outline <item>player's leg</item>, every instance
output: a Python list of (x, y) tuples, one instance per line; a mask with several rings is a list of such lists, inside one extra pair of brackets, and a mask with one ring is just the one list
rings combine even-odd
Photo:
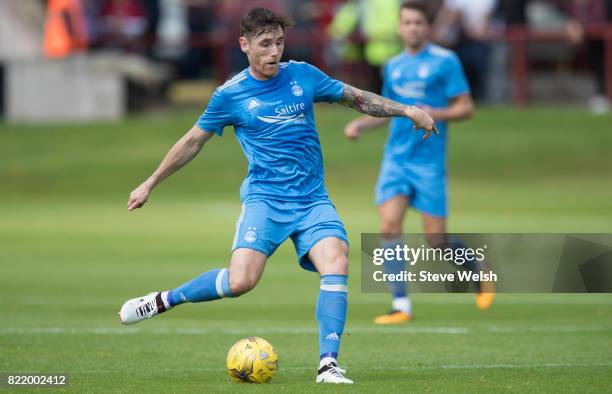
[(175, 288), (167, 291), (150, 293), (145, 296), (129, 300), (123, 305), (119, 314), (122, 324), (131, 324), (155, 316), (183, 303), (196, 303), (216, 300), (222, 298), (240, 296), (255, 287), (263, 272), (267, 256), (261, 252), (251, 249), (242, 248), (234, 251), (228, 268), (210, 270)]
[[(383, 244), (382, 246), (386, 248), (393, 248), (403, 242), (401, 237), (402, 231), (402, 227), (406, 211), (409, 206), (409, 198), (405, 195), (395, 195), (379, 205), (380, 230)], [(392, 296), (392, 310), (388, 313), (377, 317), (373, 320), (377, 324), (396, 324), (408, 321), (412, 318), (412, 307), (407, 292), (406, 284), (403, 282), (389, 282), (389, 286)], [(405, 269), (405, 262), (401, 260), (396, 261), (388, 261), (382, 266), (387, 274), (398, 274)]]
[(443, 247), (446, 243), (446, 218), (444, 217), (433, 216), (426, 213), (422, 213), (422, 219), (423, 229), (425, 240), (430, 246), (435, 247)]
[(320, 289), (316, 309), (316, 315), (319, 327), (320, 359), (317, 382), (324, 383), (354, 383), (343, 375), (344, 371), (338, 367), (337, 360), (341, 339), (343, 334), (347, 311), (348, 246), (345, 241), (334, 237), (329, 237), (318, 241), (308, 254), (309, 260), (313, 263), (320, 275)]
[(291, 236), (299, 258), (300, 265), (306, 270), (319, 272), (320, 276), (320, 287), (316, 310), (316, 316), (319, 328), (320, 362), (316, 382), (321, 383), (352, 383), (352, 381), (344, 377), (344, 371), (339, 368), (336, 361), (344, 328), (347, 311), (348, 243), (345, 229), (332, 203), (326, 200), (303, 204), (296, 209), (296, 226), (295, 231)]
[(264, 201), (252, 201), (244, 204), (241, 215), (237, 221), (231, 260), (228, 268), (210, 270), (187, 282), (171, 290), (151, 293), (145, 296), (128, 300), (123, 306), (119, 314), (121, 322), (125, 324), (131, 324), (149, 318), (166, 311), (177, 305), (188, 302), (192, 303), (210, 301), (225, 297), (234, 297), (249, 291), (258, 281), (263, 271), (267, 257), (287, 238), (291, 230), (280, 224), (287, 222), (282, 214), (282, 210)]
[[(411, 201), (413, 190), (404, 164), (386, 156), (382, 163), (375, 190), (376, 196), (376, 203), (379, 208), (380, 228), (382, 235), (382, 247), (392, 248), (403, 243), (401, 236), (405, 213)], [(388, 282), (392, 296), (392, 308), (391, 312), (375, 318), (374, 322), (378, 324), (394, 324), (410, 321), (412, 313), (410, 301), (407, 295), (406, 283), (401, 282)], [(382, 268), (389, 274), (399, 273), (405, 269), (405, 261), (387, 261)]]
[(256, 250), (244, 248), (240, 248), (233, 251), (229, 267), (225, 269), (215, 269), (208, 271), (176, 288), (167, 292), (162, 293), (163, 300), (167, 297), (170, 307), (186, 303), (195, 303), (215, 300), (227, 297), (237, 297), (251, 290), (258, 282), (263, 272), (267, 258), (265, 254)]
[[(449, 238), (446, 233), (446, 219), (443, 217), (438, 217), (423, 213), (423, 225), (426, 241), (431, 247), (438, 248), (465, 249), (466, 247), (462, 240), (456, 237)], [(476, 297), (476, 304), (479, 309), (487, 309), (492, 305), (495, 294), (495, 289), (492, 282), (481, 282), (477, 284), (478, 290)], [(486, 269), (486, 262), (479, 261), (475, 258), (465, 261), (460, 268), (476, 272)]]
[(390, 198), (379, 206), (380, 231), (384, 239), (394, 239), (402, 233), (402, 226), (406, 211), (409, 205), (409, 200), (407, 196), (403, 195), (397, 195), (397, 196)]

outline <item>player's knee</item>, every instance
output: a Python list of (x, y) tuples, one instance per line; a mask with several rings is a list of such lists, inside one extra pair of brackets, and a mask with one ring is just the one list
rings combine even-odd
[(229, 282), (230, 290), (233, 296), (236, 297), (246, 293), (251, 290), (255, 287), (257, 283), (257, 279), (247, 276), (249, 275), (230, 275)]
[(397, 235), (401, 233), (401, 222), (396, 220), (383, 220), (381, 224), (381, 233), (385, 236), (393, 236)]
[(330, 274), (347, 275), (348, 273), (348, 266), (349, 262), (348, 257), (345, 253), (338, 253), (331, 257), (328, 266), (326, 274)]
[(336, 267), (338, 267), (339, 273), (344, 274), (348, 274), (348, 270), (349, 262), (348, 257), (346, 254), (342, 254), (336, 258), (335, 263)]

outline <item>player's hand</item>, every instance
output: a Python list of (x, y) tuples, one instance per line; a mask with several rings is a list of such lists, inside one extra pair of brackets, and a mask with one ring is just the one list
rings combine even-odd
[(127, 206), (128, 211), (132, 211), (143, 206), (147, 202), (151, 189), (148, 184), (144, 183), (137, 188), (131, 192), (129, 198)]
[(571, 44), (576, 45), (580, 44), (584, 39), (584, 30), (582, 26), (578, 23), (574, 21), (571, 21), (565, 24), (565, 30), (567, 37)]
[(349, 139), (354, 140), (358, 139), (361, 133), (361, 131), (359, 126), (354, 120), (346, 125), (344, 132), (345, 136)]
[(439, 134), (439, 132), (432, 117), (424, 111), (414, 106), (410, 106), (405, 109), (406, 116), (412, 120), (414, 124), (414, 128), (417, 130), (423, 129), (426, 133), (423, 137), (423, 140), (427, 139), (432, 133)]

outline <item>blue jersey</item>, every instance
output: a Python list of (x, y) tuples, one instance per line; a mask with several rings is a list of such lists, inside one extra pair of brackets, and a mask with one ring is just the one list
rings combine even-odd
[(328, 198), (324, 183), (322, 154), (314, 117), (314, 102), (338, 102), (343, 94), (344, 84), (329, 77), (315, 67), (303, 62), (280, 63), (278, 75), (268, 80), (255, 80), (246, 69), (216, 89), (203, 115), (199, 118), (197, 125), (203, 130), (221, 135), (225, 126), (231, 125), (248, 161), (248, 174), (241, 187), (241, 201), (246, 201), (266, 199), (286, 201), (310, 201)]
[[(383, 95), (395, 101), (409, 105), (424, 105), (434, 108), (442, 108), (447, 107), (451, 99), (470, 92), (459, 58), (453, 52), (436, 45), (429, 44), (417, 54), (412, 55), (405, 51), (390, 59), (385, 65), (384, 76)], [(445, 122), (436, 122), (441, 135), (433, 135), (425, 141), (422, 140), (422, 133), (413, 132), (413, 122), (406, 118), (393, 118), (391, 122), (390, 133), (385, 149), (385, 156), (390, 159), (399, 162), (421, 163), (444, 167), (446, 163), (446, 151), (447, 129)]]

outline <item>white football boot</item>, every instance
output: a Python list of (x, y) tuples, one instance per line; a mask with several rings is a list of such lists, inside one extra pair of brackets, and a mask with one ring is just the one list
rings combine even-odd
[(160, 292), (153, 292), (144, 296), (128, 300), (123, 305), (119, 313), (119, 318), (122, 324), (132, 324), (147, 319), (149, 319), (167, 310), (166, 309), (162, 300)]
[(345, 384), (353, 384), (354, 382), (344, 376), (345, 370), (340, 368), (337, 364), (333, 362), (329, 362), (321, 367), (318, 371), (318, 374), (316, 379), (316, 383), (322, 383)]

